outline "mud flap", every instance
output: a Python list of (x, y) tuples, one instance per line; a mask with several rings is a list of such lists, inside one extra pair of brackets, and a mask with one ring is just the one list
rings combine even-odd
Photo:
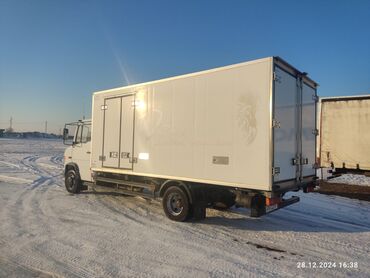
[(266, 197), (262, 196), (254, 196), (251, 203), (251, 209), (250, 216), (253, 217), (259, 217), (290, 205), (299, 202), (300, 198), (297, 196), (292, 196), (291, 198), (287, 199), (282, 199), (279, 202), (269, 206), (266, 206)]
[(266, 197), (261, 195), (256, 195), (255, 197), (254, 195), (251, 201), (251, 207), (250, 216), (253, 217), (259, 217), (265, 214), (266, 214)]

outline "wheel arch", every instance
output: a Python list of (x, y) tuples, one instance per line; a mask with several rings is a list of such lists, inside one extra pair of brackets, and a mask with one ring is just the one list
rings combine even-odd
[(70, 170), (75, 170), (78, 175), (80, 175), (79, 168), (77, 164), (72, 162), (67, 164), (66, 163), (64, 171), (64, 175), (66, 175), (66, 173)]
[(160, 187), (159, 192), (159, 197), (163, 197), (164, 194), (167, 189), (172, 186), (177, 186), (181, 188), (185, 191), (188, 196), (190, 204), (194, 203), (193, 202), (193, 198), (190, 190), (188, 185), (182, 181), (174, 180), (165, 180)]

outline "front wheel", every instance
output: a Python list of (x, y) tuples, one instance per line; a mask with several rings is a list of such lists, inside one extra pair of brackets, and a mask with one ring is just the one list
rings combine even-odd
[(166, 215), (169, 219), (180, 222), (185, 221), (188, 217), (190, 209), (189, 199), (185, 191), (181, 188), (177, 186), (170, 186), (165, 192), (162, 201), (163, 208)]
[(73, 193), (75, 194), (80, 192), (81, 190), (81, 180), (79, 174), (73, 169), (69, 170), (68, 170), (65, 176), (65, 186), (68, 192)]

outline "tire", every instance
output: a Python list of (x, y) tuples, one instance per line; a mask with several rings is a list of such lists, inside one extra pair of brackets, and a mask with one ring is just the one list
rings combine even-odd
[(81, 191), (82, 183), (79, 174), (73, 169), (70, 170), (69, 169), (65, 175), (65, 186), (68, 192), (71, 193), (76, 194), (80, 192)]
[(185, 221), (188, 217), (190, 212), (190, 206), (189, 199), (187, 194), (184, 190), (177, 186), (170, 186), (165, 192), (163, 196), (162, 203), (164, 211), (167, 217), (172, 220), (181, 222)]

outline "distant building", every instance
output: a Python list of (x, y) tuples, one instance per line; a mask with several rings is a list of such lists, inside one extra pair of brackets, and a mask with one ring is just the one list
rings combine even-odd
[(0, 138), (4, 136), (5, 129), (0, 129)]

